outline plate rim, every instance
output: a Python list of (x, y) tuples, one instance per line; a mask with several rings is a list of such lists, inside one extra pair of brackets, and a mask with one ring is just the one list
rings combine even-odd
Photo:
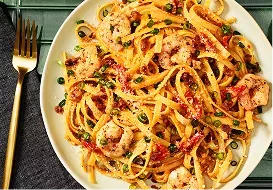
[[(55, 153), (62, 164), (72, 177), (82, 186), (87, 189), (90, 184), (89, 185), (77, 175), (65, 161), (62, 156), (54, 141), (53, 136), (50, 131), (50, 128), (45, 115), (44, 102), (44, 97), (45, 73), (49, 64), (50, 59), (50, 55), (52, 54), (54, 50), (54, 46), (63, 28), (66, 24), (78, 11), (80, 9), (91, 1), (96, 1), (94, 0), (86, 0), (79, 4), (69, 15), (62, 24), (58, 30), (53, 40), (47, 56), (42, 74), (40, 89), (40, 104), (41, 112), (44, 124), (46, 129), (47, 135), (53, 148)], [(240, 178), (239, 183), (235, 184), (231, 184), (229, 188), (233, 189), (239, 186), (253, 171), (258, 165), (262, 159), (270, 145), (272, 141), (272, 134), (270, 134), (271, 138), (268, 138), (266, 142), (267, 146), (262, 147), (266, 151), (261, 151), (265, 153), (257, 157), (259, 158), (254, 161), (256, 162), (250, 166), (252, 167), (248, 167), (248, 171), (245, 175)], [(264, 46), (272, 47), (268, 39), (264, 33), (261, 28), (255, 20), (246, 9), (237, 2), (238, 1), (232, 0), (224, 0), (224, 3), (228, 3), (225, 1), (229, 1), (228, 4), (231, 3), (235, 3), (234, 4), (242, 9), (251, 21), (255, 26), (258, 30), (260, 34), (259, 38), (263, 37), (263, 41), (265, 41), (268, 43)], [(245, 161), (243, 165), (240, 170), (244, 167)], [(232, 182), (233, 180), (229, 181)]]
[(47, 121), (45, 118), (45, 110), (43, 105), (44, 96), (44, 92), (43, 94), (44, 89), (45, 73), (49, 64), (50, 56), (54, 50), (54, 45), (56, 42), (63, 28), (70, 19), (78, 10), (79, 9), (84, 6), (90, 2), (91, 1), (87, 0), (79, 4), (69, 15), (62, 24), (58, 30), (52, 42), (45, 62), (44, 67), (42, 74), (40, 89), (40, 104), (41, 112), (43, 120), (46, 130), (47, 135), (50, 141), (50, 143), (53, 148), (53, 149), (59, 160), (68, 172), (80, 185), (86, 189), (89, 189), (85, 183), (82, 179), (78, 177), (68, 164), (66, 163), (57, 147), (54, 142), (54, 140), (50, 132), (50, 129)]

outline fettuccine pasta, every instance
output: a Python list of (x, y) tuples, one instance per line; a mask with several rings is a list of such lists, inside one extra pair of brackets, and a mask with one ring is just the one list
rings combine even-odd
[[(221, 183), (225, 183), (233, 179), (239, 171), (247, 155), (247, 150), (254, 127), (254, 120), (259, 121), (256, 116), (261, 110), (261, 106), (267, 104), (269, 89), (267, 82), (256, 74), (261, 70), (255, 57), (253, 45), (242, 35), (230, 27), (234, 19), (224, 20), (220, 16), (224, 9), (224, 0), (219, 0), (219, 7), (215, 10), (209, 10), (211, 1), (207, 0), (201, 5), (195, 0), (125, 0), (107, 3), (97, 10), (98, 26), (92, 25), (83, 20), (77, 21), (75, 32), (79, 45), (75, 47), (75, 56), (64, 53), (65, 77), (58, 83), (64, 83), (66, 98), (55, 108), (56, 112), (62, 113), (65, 119), (66, 139), (74, 145), (82, 147), (82, 168), (89, 173), (90, 182), (96, 183), (95, 171), (114, 178), (119, 178), (131, 184), (130, 188), (158, 188), (193, 189), (218, 188)], [(235, 160), (233, 155), (238, 146), (242, 147), (241, 159)], [(205, 175), (213, 182), (213, 186), (209, 188), (205, 182)], [(232, 173), (227, 173), (228, 168), (233, 168)], [(154, 184), (147, 183), (150, 179)]]

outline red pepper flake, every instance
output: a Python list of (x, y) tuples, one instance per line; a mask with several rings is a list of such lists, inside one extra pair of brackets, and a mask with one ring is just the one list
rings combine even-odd
[(232, 129), (227, 125), (222, 125), (222, 127), (223, 131), (227, 133), (228, 134), (230, 134)]
[(185, 154), (190, 152), (195, 145), (204, 137), (204, 133), (201, 131), (202, 132), (197, 132), (194, 136), (185, 143), (183, 143), (180, 145), (180, 149), (184, 154), (185, 152)]
[(237, 93), (239, 96), (246, 88), (246, 86), (244, 85), (236, 87), (235, 86), (233, 87), (228, 88), (232, 90), (230, 91), (233, 91)]
[(130, 86), (128, 81), (128, 77), (124, 72), (124, 75), (121, 75), (120, 73), (119, 79), (118, 79), (122, 86), (122, 89), (121, 90), (126, 93), (133, 94), (134, 94), (133, 90)]
[(95, 96), (94, 96), (91, 98), (92, 100), (95, 104), (98, 109), (99, 110), (103, 112), (104, 110), (105, 112), (106, 107), (104, 103), (104, 99), (105, 101), (104, 97), (103, 99), (104, 95), (101, 96), (97, 95)]
[(222, 39), (222, 43), (225, 48), (227, 48), (229, 43), (229, 41), (231, 37), (231, 35), (227, 36), (224, 36)]
[(70, 58), (65, 61), (65, 65), (68, 66), (72, 66), (78, 63), (79, 58), (77, 57), (78, 58), (73, 57), (71, 58)]
[(199, 35), (202, 43), (205, 44), (206, 50), (210, 52), (216, 52), (216, 50), (215, 46), (208, 38), (204, 33), (200, 33)]
[(55, 106), (54, 109), (56, 113), (63, 114), (64, 109), (60, 106)]
[(226, 98), (226, 93), (227, 95), (228, 91), (227, 89), (224, 89), (220, 91), (221, 97), (223, 100)]
[(175, 0), (177, 8), (180, 8), (178, 7), (182, 8), (184, 6), (184, 2), (179, 0)]
[(181, 77), (183, 81), (184, 82), (188, 85), (190, 85), (194, 83), (194, 79), (190, 74), (185, 72), (186, 73), (183, 73)]
[(142, 16), (139, 12), (135, 11), (132, 11), (130, 17), (129, 16), (130, 21), (132, 21), (141, 20), (141, 16)]
[(232, 98), (237, 97), (246, 89), (246, 86), (244, 85), (240, 86), (227, 87), (226, 89), (221, 90), (221, 95), (222, 99), (225, 99), (226, 98), (226, 94), (229, 93), (231, 93), (232, 97)]
[(193, 115), (193, 118), (196, 119), (200, 119), (202, 115), (203, 110), (202, 105), (202, 104), (198, 98), (194, 97), (193, 93), (191, 92), (193, 91), (187, 90), (185, 94), (186, 99), (187, 97), (188, 102), (194, 106), (196, 113), (196, 115)]
[(152, 160), (156, 161), (160, 161), (166, 158), (169, 154), (169, 152), (167, 148), (161, 144), (160, 143), (156, 143), (155, 145), (155, 149), (152, 154), (151, 157)]
[(95, 143), (82, 140), (81, 141), (82, 145), (90, 151), (93, 152), (93, 151), (97, 153), (101, 153), (101, 150), (97, 147)]
[(125, 101), (122, 99), (121, 98), (118, 102), (114, 102), (113, 108), (117, 108), (121, 110), (122, 111), (126, 109), (127, 108), (127, 104), (126, 101)]
[(141, 40), (140, 44), (141, 50), (145, 52), (149, 49), (150, 49), (150, 47), (149, 38), (143, 38), (145, 39)]
[(197, 49), (201, 51), (205, 51), (205, 48), (206, 50), (205, 44), (201, 43), (201, 39), (200, 36), (196, 35), (194, 39), (193, 40), (192, 47), (195, 49)]
[(198, 98), (194, 97), (194, 96), (190, 90), (188, 90), (187, 92), (186, 90), (185, 96), (189, 103), (194, 105), (195, 111), (196, 111), (196, 115), (193, 115), (193, 114), (186, 104), (185, 104), (179, 96), (178, 94), (175, 94), (174, 98), (172, 99), (176, 102), (180, 104), (181, 108), (181, 113), (184, 117), (189, 118), (200, 119), (202, 115), (203, 110), (201, 101)]
[(181, 99), (177, 94), (173, 99), (175, 102), (179, 103), (179, 104), (181, 108), (181, 113), (184, 117), (189, 118), (193, 115), (192, 114), (189, 108), (188, 107)]
[(230, 110), (233, 105), (233, 103), (234, 102), (225, 100), (222, 105), (224, 106), (222, 107), (226, 110)]
[(246, 56), (245, 54), (244, 60), (246, 63), (250, 63), (252, 58), (252, 55), (248, 54)]
[(230, 93), (232, 98), (234, 98), (240, 96), (242, 92), (246, 89), (246, 86), (244, 85), (240, 86), (227, 87), (226, 89), (221, 90), (221, 98), (226, 101), (223, 102), (223, 108), (227, 110), (228, 110), (233, 106), (233, 102), (231, 101), (229, 101), (225, 100), (228, 92), (229, 93)]
[(227, 67), (225, 65), (224, 70), (224, 74), (230, 77), (234, 74), (234, 71), (233, 71)]
[(74, 87), (73, 88), (73, 89), (70, 95), (71, 100), (75, 102), (79, 102), (82, 98), (83, 94), (82, 90), (81, 90), (76, 86)]
[(122, 90), (123, 92), (133, 94), (133, 90), (130, 86), (128, 80), (129, 82), (129, 77), (127, 73), (126, 72), (126, 68), (123, 66), (115, 62), (115, 60), (111, 58), (106, 58), (103, 62), (103, 63), (107, 63), (109, 65), (115, 70), (117, 71), (118, 75), (118, 79), (122, 86)]

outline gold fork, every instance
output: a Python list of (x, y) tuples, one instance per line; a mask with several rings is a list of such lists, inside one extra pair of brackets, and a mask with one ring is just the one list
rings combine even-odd
[[(8, 189), (9, 187), (12, 169), (13, 159), (16, 140), (18, 121), (19, 116), (20, 102), (22, 86), (23, 81), (25, 74), (31, 71), (36, 67), (37, 61), (37, 44), (36, 33), (37, 33), (36, 29), (35, 22), (33, 21), (31, 30), (30, 27), (30, 21), (28, 20), (25, 29), (25, 19), (22, 23), (20, 18), (18, 18), (17, 25), (16, 35), (16, 39), (14, 47), (13, 60), (13, 66), (18, 72), (18, 80), (16, 88), (12, 114), (8, 139), (8, 143), (6, 153), (5, 167), (4, 168), (3, 184), (2, 189)], [(31, 41), (31, 32), (32, 34), (32, 44)]]

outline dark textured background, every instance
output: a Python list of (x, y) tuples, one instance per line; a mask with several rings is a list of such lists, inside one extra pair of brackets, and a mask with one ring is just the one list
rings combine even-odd
[[(40, 111), (39, 95), (40, 81), (40, 76), (35, 69), (34, 71), (26, 75), (23, 87), (21, 103), (20, 118), (19, 122), (16, 148), (10, 188), (49, 188), (47, 189), (56, 188), (82, 188), (69, 174), (61, 164), (54, 152), (47, 136)], [(5, 159), (5, 152), (9, 126), (17, 77), (17, 72), (12, 66), (12, 53), (15, 36), (15, 31), (13, 25), (7, 17), (2, 8), (4, 6), (0, 1), (0, 85), (0, 113), (1, 117), (0, 128), (0, 184), (2, 184), (2, 178)]]

